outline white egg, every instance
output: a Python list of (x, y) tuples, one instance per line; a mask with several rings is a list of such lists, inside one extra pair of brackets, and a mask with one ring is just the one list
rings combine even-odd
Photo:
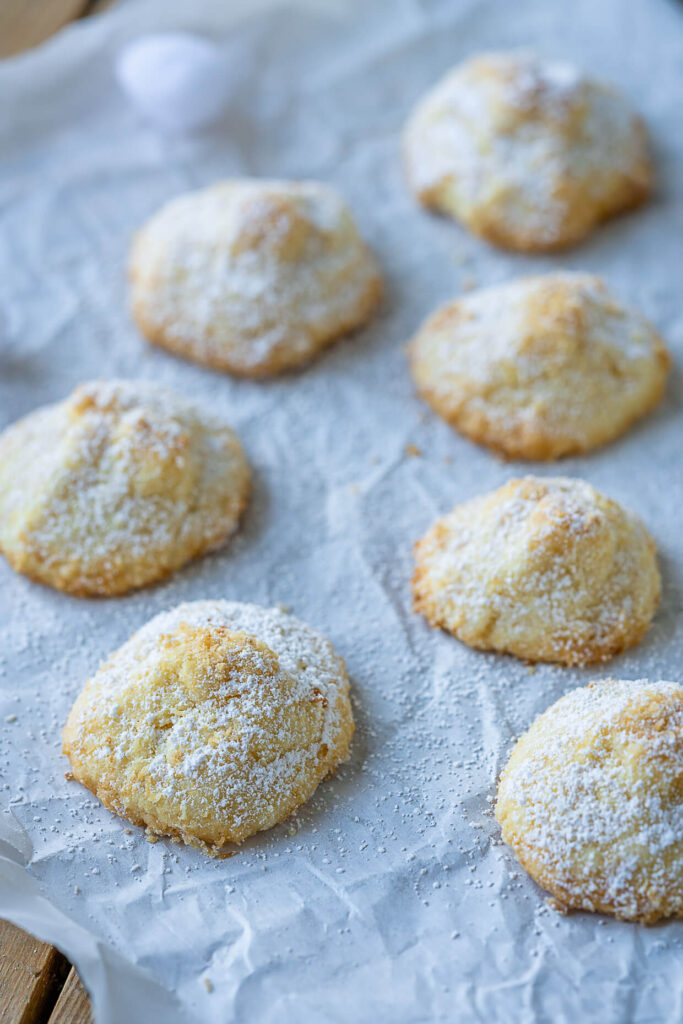
[(186, 33), (160, 33), (143, 36), (126, 46), (119, 54), (116, 63), (116, 75), (121, 87), (135, 107), (146, 117), (165, 130), (184, 132), (208, 125), (219, 117), (227, 103), (229, 88), (227, 60), (217, 45), (201, 37)]

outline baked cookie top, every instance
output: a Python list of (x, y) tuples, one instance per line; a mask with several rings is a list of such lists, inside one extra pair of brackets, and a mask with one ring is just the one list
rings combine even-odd
[(114, 812), (157, 833), (172, 836), (212, 852), (280, 822), (312, 795), (319, 782), (347, 757), (354, 726), (344, 663), (325, 639), (298, 620), (275, 609), (218, 600), (185, 603), (152, 619), (104, 663), (76, 700), (63, 732), (63, 746), (76, 778)]
[(432, 626), (443, 628), (473, 648), (506, 652), (527, 660), (580, 665), (604, 661), (641, 640), (657, 608), (661, 587), (654, 542), (639, 518), (579, 479), (527, 477), (512, 480), (492, 493), (467, 501), (436, 522), (416, 545), (413, 590), (416, 611), (423, 613)]
[(512, 458), (547, 459), (585, 451), (616, 438), (660, 401), (671, 361), (663, 342), (651, 324), (636, 310), (625, 307), (612, 296), (600, 278), (584, 273), (559, 272), (512, 282), (471, 293), (439, 309), (422, 325), (410, 347), (411, 368), (419, 392), (438, 414), (470, 438)]
[(381, 295), (381, 278), (374, 258), (359, 235), (349, 209), (337, 190), (320, 183), (230, 179), (170, 201), (139, 230), (131, 247), (130, 266), (133, 315), (143, 333), (155, 343), (194, 360), (239, 375), (264, 376), (299, 365), (341, 335), (363, 324), (373, 314)]
[(550, 250), (579, 242), (598, 222), (643, 202), (651, 192), (653, 175), (644, 125), (617, 90), (586, 77), (570, 64), (550, 62), (528, 53), (490, 53), (471, 58), (450, 72), (417, 106), (405, 129), (404, 150), (409, 184), (420, 201), (463, 222), (470, 230), (503, 247), (520, 250)]
[(541, 715), (515, 745), (499, 784), (496, 814), (503, 836), (532, 878), (556, 897), (560, 907), (605, 912), (626, 920), (651, 923), (665, 917), (683, 917), (683, 688), (678, 683), (607, 679), (569, 692)]
[(194, 557), (222, 545), (236, 527), (248, 496), (250, 475), (246, 459), (235, 433), (221, 418), (166, 389), (146, 382), (114, 380), (82, 383), (66, 401), (38, 409), (0, 434), (0, 549), (17, 571), (64, 591), (79, 595), (116, 594), (159, 580)]

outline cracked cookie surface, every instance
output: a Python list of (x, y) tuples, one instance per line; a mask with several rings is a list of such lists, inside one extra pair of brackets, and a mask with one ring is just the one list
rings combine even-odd
[(622, 919), (650, 923), (666, 917), (683, 917), (683, 688), (678, 683), (607, 679), (573, 690), (545, 711), (515, 745), (499, 781), (496, 814), (504, 838), (532, 878), (555, 896), (560, 909), (571, 908), (608, 913)]
[(382, 294), (382, 281), (375, 259), (358, 232), (348, 206), (336, 190), (320, 183), (233, 179), (176, 198), (164, 206), (135, 234), (130, 257), (132, 313), (142, 333), (152, 342), (182, 356), (237, 375), (258, 377), (275, 374), (306, 362), (339, 337), (363, 325), (375, 311)]
[(281, 821), (311, 796), (321, 780), (347, 758), (354, 726), (345, 666), (328, 641), (298, 620), (275, 609), (219, 600), (187, 603), (155, 617), (109, 658), (88, 682), (74, 704), (63, 733), (63, 748), (71, 763), (73, 775), (115, 813), (158, 834), (172, 836), (215, 854), (226, 842), (238, 842)]
[(251, 476), (243, 450), (234, 432), (223, 420), (173, 392), (143, 381), (93, 381), (79, 386), (66, 401), (39, 409), (7, 428), (0, 437), (0, 548), (14, 569), (50, 586), (78, 595), (114, 595), (159, 580), (197, 556), (221, 546), (235, 530), (248, 496)]
[(473, 648), (510, 653), (525, 660), (580, 665), (603, 661), (642, 640), (658, 605), (661, 588), (654, 541), (639, 518), (579, 479), (527, 477), (512, 480), (496, 491), (461, 504), (436, 522), (415, 546), (416, 567), (413, 579), (414, 606), (432, 626), (443, 628)]
[(404, 153), (409, 185), (421, 203), (462, 221), (471, 231), (501, 246), (522, 251), (553, 250), (578, 242), (606, 218), (643, 203), (651, 193), (653, 174), (644, 124), (617, 90), (589, 78), (570, 64), (544, 60), (531, 53), (479, 54), (454, 69), (419, 102), (404, 132)]
[(442, 307), (423, 324), (410, 345), (411, 370), (419, 392), (438, 414), (465, 435), (510, 458), (545, 460), (586, 451), (616, 438), (657, 405), (663, 395), (671, 359), (662, 340), (643, 315), (615, 300), (599, 277), (583, 273), (558, 272), (481, 289)]

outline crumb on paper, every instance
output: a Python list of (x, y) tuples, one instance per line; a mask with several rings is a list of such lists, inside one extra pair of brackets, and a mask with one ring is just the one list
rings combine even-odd
[(12, 723), (17, 721), (17, 717), (16, 714), (9, 714), (5, 716), (5, 722), (8, 723)]
[(553, 897), (547, 897), (544, 902), (548, 908), (565, 916), (569, 915), (569, 908), (560, 901)]
[(405, 453), (410, 456), (416, 457), (421, 456), (422, 453), (420, 448), (412, 443), (410, 443), (405, 446)]
[(283, 614), (287, 614), (291, 612), (291, 605), (283, 603), (278, 603), (277, 606), (278, 610), (282, 612)]
[(203, 980), (205, 988), (210, 993), (214, 991), (214, 986), (210, 979), (205, 977)]

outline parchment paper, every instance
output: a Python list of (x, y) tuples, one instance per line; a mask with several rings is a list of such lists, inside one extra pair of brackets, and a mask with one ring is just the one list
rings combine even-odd
[[(683, 1018), (683, 923), (646, 929), (591, 915), (558, 916), (500, 843), (491, 808), (497, 774), (515, 737), (559, 695), (600, 675), (681, 679), (683, 562), (680, 376), (657, 412), (621, 440), (586, 458), (564, 461), (558, 471), (583, 477), (642, 515), (659, 542), (664, 588), (661, 608), (644, 642), (600, 671), (527, 666), (513, 659), (473, 652), (411, 613), (412, 544), (439, 513), (522, 472), (557, 473), (559, 467), (504, 464), (447, 428), (414, 397), (402, 347), (426, 313), (464, 289), (561, 266), (601, 272), (620, 296), (645, 309), (682, 359), (683, 11), (666, 0), (374, 3), (351, 0), (330, 10), (285, 6), (230, 24), (239, 12), (226, 3), (128, 2), (0, 68), (0, 426), (69, 392), (79, 380), (110, 375), (158, 379), (226, 412), (239, 432), (255, 469), (255, 494), (238, 538), (223, 551), (176, 574), (168, 583), (119, 599), (93, 601), (59, 595), (0, 567), (0, 801), (7, 809), (0, 847), (0, 913), (59, 946), (74, 960), (93, 997), (98, 1024), (169, 1022), (332, 1022), (523, 1021), (678, 1022)], [(152, 844), (66, 779), (59, 734), (71, 702), (96, 665), (150, 616), (181, 601), (208, 597), (283, 604), (330, 638), (349, 665), (358, 728), (351, 762), (291, 821), (246, 843), (232, 859), (215, 861), (164, 840)], [(236, 381), (147, 348), (126, 312), (125, 259), (131, 233), (159, 204), (183, 190), (234, 174), (319, 178), (341, 187), (384, 267), (388, 288), (383, 313), (368, 329), (335, 346), (309, 369), (264, 384)], [(414, 100), (450, 66), (480, 48), (528, 46), (577, 63), (621, 86), (648, 119), (656, 152), (660, 190), (649, 207), (616, 221), (561, 258), (526, 258), (497, 251), (416, 207), (402, 182), (398, 132)], [(147, 28), (198, 28), (222, 42), (233, 73), (232, 106), (218, 127), (194, 138), (163, 137), (138, 117), (115, 87), (112, 63), (121, 46)]]

